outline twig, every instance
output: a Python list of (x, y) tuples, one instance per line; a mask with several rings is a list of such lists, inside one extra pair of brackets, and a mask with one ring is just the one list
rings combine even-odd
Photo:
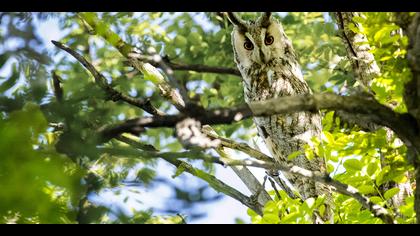
[(271, 184), (271, 185), (275, 192), (277, 197), (279, 198), (277, 199), (281, 199), (281, 197), (274, 182), (270, 177), (269, 180)]
[(61, 103), (63, 100), (63, 89), (61, 85), (62, 80), (61, 79), (57, 74), (56, 71), (52, 71), (53, 84), (54, 92), (56, 98), (59, 103)]
[[(163, 70), (167, 77), (172, 88), (175, 88), (179, 90), (179, 94), (181, 97), (183, 102), (187, 105), (191, 103), (187, 92), (185, 87), (180, 85), (178, 81), (175, 79), (174, 75), (173, 70), (170, 64), (163, 60), (163, 58), (158, 54), (157, 54), (155, 49), (151, 47), (150, 46), (147, 50), (150, 55), (144, 56), (138, 53), (131, 53), (130, 52), (129, 57), (139, 59), (140, 61), (149, 63), (153, 66), (157, 66), (161, 68)], [(147, 58), (147, 60), (143, 59)]]
[(112, 31), (106, 24), (99, 20), (95, 13), (78, 13), (79, 17), (87, 24), (92, 28), (94, 32), (106, 40), (110, 44), (116, 48), (130, 63), (134, 68), (141, 72), (145, 75), (149, 75), (154, 78), (151, 80), (159, 89), (160, 93), (163, 97), (167, 99), (180, 111), (184, 110), (186, 105), (183, 99), (181, 94), (168, 83), (156, 68), (149, 63), (145, 63), (138, 59), (138, 54), (135, 50), (135, 48), (122, 40), (119, 35)]
[[(258, 150), (251, 148), (248, 144), (244, 143), (238, 143), (232, 140), (222, 137), (221, 137), (215, 133), (211, 127), (205, 124), (202, 128), (202, 132), (211, 138), (221, 141), (220, 145), (229, 148), (240, 151), (250, 156), (259, 160), (271, 162), (275, 162), (273, 158), (263, 153)], [(287, 185), (283, 180), (282, 181), (276, 172), (276, 175), (272, 174), (273, 173), (268, 173), (279, 185), (291, 198), (297, 198), (297, 197), (293, 192)]]
[(234, 141), (220, 136), (215, 133), (210, 126), (206, 125), (205, 124), (202, 128), (202, 132), (208, 136), (213, 139), (217, 139), (221, 141), (221, 145), (232, 149), (241, 151), (259, 160), (266, 161), (273, 161), (275, 160), (271, 157), (255, 149), (251, 148), (248, 144), (244, 143), (238, 143)]
[[(258, 214), (262, 215), (262, 205), (253, 201), (248, 197), (237, 190), (226, 184), (212, 175), (209, 174), (201, 170), (194, 168), (190, 164), (180, 160), (173, 158), (173, 156), (164, 156), (160, 155), (160, 157), (174, 166), (199, 178), (205, 181), (215, 190), (233, 198), (237, 200), (254, 211)], [(137, 149), (142, 149), (143, 145), (138, 145), (138, 141), (125, 137), (119, 140)]]
[(162, 112), (153, 107), (148, 99), (144, 100), (145, 99), (140, 99), (125, 95), (108, 85), (104, 76), (96, 70), (96, 68), (86, 59), (81, 55), (67, 46), (57, 41), (52, 40), (51, 42), (57, 47), (65, 51), (71, 55), (77, 60), (91, 73), (94, 78), (96, 83), (107, 93), (112, 101), (119, 101), (119, 100), (123, 101), (140, 108), (146, 111), (151, 114), (159, 116), (163, 114)]
[[(247, 167), (243, 166), (231, 166), (232, 169), (247, 187), (251, 191), (252, 195), (256, 197), (260, 204), (264, 206), (268, 201), (272, 200), (269, 194), (265, 191), (264, 187), (266, 179), (265, 178), (262, 185), (258, 180)], [(224, 145), (222, 139), (216, 139), (212, 136), (218, 137), (217, 133), (213, 129), (212, 127), (206, 125), (202, 127), (202, 131), (206, 136), (215, 140), (221, 141), (221, 145), (215, 148), (216, 152), (220, 155), (220, 159), (223, 163), (224, 160), (234, 160), (231, 155), (230, 150), (225, 147), (229, 146)]]

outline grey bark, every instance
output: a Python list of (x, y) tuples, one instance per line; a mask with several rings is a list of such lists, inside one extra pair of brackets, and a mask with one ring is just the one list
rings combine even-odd
[[(407, 34), (409, 38), (409, 42), (407, 58), (412, 72), (412, 80), (406, 84), (405, 89), (404, 99), (406, 103), (408, 111), (412, 116), (416, 118), (417, 124), (420, 124), (420, 13), (416, 13), (410, 25), (407, 30)], [(420, 223), (420, 188), (418, 188), (418, 184), (420, 181), (420, 175), (419, 146), (415, 145), (414, 147), (408, 147), (412, 150), (412, 157), (410, 158), (415, 168), (416, 189), (415, 192), (415, 210), (417, 219), (417, 223)]]

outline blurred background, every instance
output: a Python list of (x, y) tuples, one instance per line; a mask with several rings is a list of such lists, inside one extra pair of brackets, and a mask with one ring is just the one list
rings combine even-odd
[[(170, 114), (176, 113), (175, 109), (159, 95), (153, 84), (124, 64), (124, 59), (117, 50), (89, 30), (74, 13), (0, 13), (0, 151), (1, 155), (0, 170), (0, 221), (10, 223), (75, 223), (80, 221), (81, 204), (91, 204), (85, 222), (110, 223), (180, 222), (195, 223), (250, 223), (247, 208), (238, 202), (211, 189), (206, 182), (185, 173), (177, 173), (176, 169), (164, 161), (142, 157), (128, 157), (124, 152), (106, 153), (107, 148), (120, 147), (116, 140), (96, 147), (89, 139), (97, 128), (148, 114), (127, 104), (110, 102), (81, 64), (52, 44), (51, 39), (64, 43), (84, 56), (104, 75), (111, 86), (134, 97), (149, 97), (154, 106)], [(99, 13), (100, 19), (126, 42), (139, 48), (154, 47), (159, 54), (169, 58), (171, 62), (187, 64), (201, 64), (234, 68), (230, 37), (231, 28), (226, 20), (218, 13), (150, 13)], [(345, 67), (341, 59), (346, 52), (335, 34), (336, 27), (327, 13), (275, 13), (275, 17), (281, 20), (299, 55), (305, 76), (314, 91), (336, 91), (344, 81), (355, 83), (346, 71), (330, 70), (338, 65)], [(206, 108), (234, 106), (243, 103), (241, 78), (231, 75), (176, 71), (175, 76), (189, 91), (189, 95)], [(232, 125), (221, 125), (214, 128), (220, 135), (247, 143), (268, 153), (257, 136), (251, 120), (245, 120)], [(161, 150), (176, 152), (184, 149), (173, 135), (173, 128), (148, 129), (138, 137), (140, 141), (151, 144)], [(250, 193), (234, 173), (228, 168), (191, 160), (193, 165), (210, 173), (245, 194)], [(62, 90), (54, 89), (53, 75), (57, 76)], [(261, 182), (265, 171), (252, 169)], [(248, 19), (256, 17), (257, 13), (243, 13), (243, 18)], [(95, 180), (89, 179), (89, 173), (95, 173)], [(235, 153), (240, 158), (246, 157), (239, 153)]]

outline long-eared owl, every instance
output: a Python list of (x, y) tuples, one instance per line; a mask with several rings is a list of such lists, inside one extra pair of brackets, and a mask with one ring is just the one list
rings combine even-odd
[[(229, 19), (234, 26), (232, 34), (232, 42), (234, 53), (234, 59), (243, 78), (245, 102), (260, 101), (283, 96), (300, 95), (313, 93), (304, 79), (294, 50), (280, 23), (272, 17), (270, 13), (264, 13), (255, 21), (244, 21), (233, 13), (228, 13)], [(284, 164), (293, 164), (320, 173), (326, 173), (324, 158), (316, 157), (309, 161), (303, 153), (292, 160), (288, 160), (289, 155), (298, 151), (303, 151), (304, 145), (310, 143), (313, 136), (320, 138), (322, 130), (320, 112), (297, 112), (290, 114), (283, 114), (266, 117), (254, 117), (254, 122), (258, 130), (259, 136), (263, 138), (268, 149), (277, 162)], [(285, 174), (286, 177), (300, 194), (303, 200), (323, 194), (330, 196), (330, 191), (326, 186), (295, 175)]]

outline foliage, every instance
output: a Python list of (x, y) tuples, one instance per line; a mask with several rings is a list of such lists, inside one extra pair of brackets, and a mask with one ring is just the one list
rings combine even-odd
[[(0, 151), (2, 155), (0, 163), (0, 223), (74, 223), (78, 221), (80, 199), (109, 190), (127, 187), (128, 181), (146, 189), (152, 189), (162, 182), (172, 187), (176, 199), (181, 206), (190, 209), (187, 220), (201, 214), (193, 207), (198, 203), (220, 199), (213, 190), (209, 195), (208, 186), (201, 182), (196, 186), (179, 186), (159, 178), (159, 163), (155, 158), (139, 155), (120, 141), (114, 140), (96, 146), (95, 132), (107, 125), (116, 124), (126, 120), (147, 115), (143, 110), (122, 102), (113, 102), (80, 63), (58, 49), (46, 46), (36, 31), (38, 22), (54, 19), (63, 33), (62, 38), (55, 39), (75, 49), (94, 64), (95, 68), (103, 74), (114, 89), (138, 98), (148, 98), (153, 105), (166, 113), (175, 114), (173, 107), (161, 97), (150, 76), (141, 74), (126, 65), (124, 57), (111, 45), (96, 34), (73, 13), (36, 13), (30, 14), (0, 13), (0, 67)], [(407, 149), (396, 136), (390, 136), (383, 128), (368, 133), (358, 127), (345, 125), (331, 112), (323, 112), (323, 140), (314, 140), (315, 148), (306, 150), (308, 156), (315, 154), (324, 157), (328, 164), (328, 171), (334, 179), (353, 186), (375, 203), (386, 207), (396, 218), (399, 223), (414, 223), (413, 196), (405, 198), (405, 203), (397, 209), (391, 206), (390, 199), (398, 193), (396, 188), (385, 189), (391, 183), (402, 183), (410, 181), (405, 173), (413, 171), (405, 160)], [(194, 64), (234, 68), (230, 37), (231, 28), (226, 19), (212, 13), (104, 13), (98, 14), (104, 25), (113, 31), (126, 42), (143, 50), (151, 47), (173, 63)], [(343, 86), (357, 86), (344, 46), (337, 36), (337, 27), (327, 13), (290, 13), (274, 15), (281, 21), (299, 56), (305, 78), (315, 92), (339, 92)], [(382, 74), (374, 80), (372, 88), (378, 101), (393, 108), (398, 112), (406, 111), (402, 96), (404, 84), (412, 77), (405, 58), (408, 40), (392, 20), (392, 13), (371, 13), (356, 19), (366, 35)], [(188, 91), (189, 97), (205, 108), (230, 107), (243, 103), (243, 88), (241, 78), (234, 75), (175, 70), (174, 76)], [(265, 204), (262, 217), (251, 210), (247, 210), (252, 223), (312, 223), (312, 213), (317, 210), (322, 216), (324, 196), (302, 202), (287, 196), (283, 190), (277, 194), (273, 189), (270, 193), (274, 200)], [(184, 223), (184, 218), (173, 214), (181, 209), (169, 207), (161, 216), (152, 209), (137, 210), (127, 213), (102, 204), (89, 217), (88, 222), (105, 223)], [(383, 223), (353, 198), (334, 193), (335, 223)], [(152, 145), (162, 151), (178, 152), (183, 150), (170, 128), (148, 129), (139, 135), (138, 140)], [(216, 132), (222, 136), (251, 143), (256, 134), (252, 119), (215, 127)], [(52, 75), (53, 71), (59, 76), (63, 90), (62, 102), (54, 94)], [(211, 174), (215, 172), (213, 164), (189, 161), (197, 168)], [(192, 176), (173, 168), (173, 178), (191, 181)], [(243, 18), (255, 18), (255, 13), (244, 13)], [(93, 174), (97, 177), (93, 183), (86, 177)]]

